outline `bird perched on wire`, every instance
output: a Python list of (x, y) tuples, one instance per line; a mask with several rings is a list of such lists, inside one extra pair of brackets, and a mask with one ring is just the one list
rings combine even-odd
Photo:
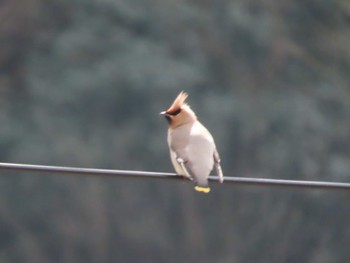
[(208, 185), (208, 177), (214, 165), (220, 182), (223, 183), (223, 174), (220, 163), (220, 158), (215, 145), (214, 139), (207, 129), (198, 121), (196, 115), (185, 101), (188, 96), (188, 93), (182, 91), (167, 110), (159, 113), (164, 116), (168, 122), (169, 126), (167, 139), (172, 163), (176, 171), (179, 175), (187, 177), (196, 183), (195, 190), (201, 192), (207, 193), (211, 190)]

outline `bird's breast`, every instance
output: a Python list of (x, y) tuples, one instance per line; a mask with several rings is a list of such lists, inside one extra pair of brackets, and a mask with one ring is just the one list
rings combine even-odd
[[(188, 162), (187, 166), (188, 165), (192, 171), (196, 174), (201, 174), (205, 175), (209, 174), (212, 169), (214, 162), (213, 156), (214, 156), (215, 145), (212, 137), (205, 127), (198, 122), (189, 125), (185, 125), (178, 127), (175, 129), (169, 129), (168, 134), (168, 142), (170, 150), (175, 153), (172, 155), (179, 157)], [(172, 161), (175, 168), (178, 173), (175, 163), (177, 164), (176, 159)]]

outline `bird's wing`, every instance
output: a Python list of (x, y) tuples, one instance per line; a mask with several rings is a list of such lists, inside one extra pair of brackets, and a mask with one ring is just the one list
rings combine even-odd
[(179, 157), (176, 157), (176, 160), (177, 162), (180, 166), (185, 176), (192, 180), (195, 178), (193, 176), (189, 171), (187, 166), (186, 168), (187, 164), (186, 166), (186, 161), (183, 159)]
[(214, 162), (218, 178), (219, 178), (219, 182), (223, 184), (224, 178), (220, 162), (221, 162), (219, 154), (217, 150), (215, 148), (214, 155)]

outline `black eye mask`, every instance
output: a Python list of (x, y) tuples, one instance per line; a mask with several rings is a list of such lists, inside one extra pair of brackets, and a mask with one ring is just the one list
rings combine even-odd
[(181, 111), (181, 109), (179, 109), (173, 112), (169, 112), (168, 114), (174, 116), (178, 115)]

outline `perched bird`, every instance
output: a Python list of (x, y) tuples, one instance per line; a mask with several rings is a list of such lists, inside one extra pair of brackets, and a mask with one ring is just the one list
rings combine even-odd
[(159, 113), (164, 116), (168, 122), (169, 126), (167, 139), (170, 151), (170, 155), (172, 163), (176, 171), (180, 175), (185, 176), (194, 181), (196, 191), (207, 193), (211, 191), (208, 185), (208, 177), (214, 165), (220, 182), (223, 183), (223, 175), (220, 163), (220, 158), (215, 145), (213, 138), (209, 132), (197, 119), (196, 115), (185, 101), (188, 96), (188, 94), (182, 91), (167, 110)]

